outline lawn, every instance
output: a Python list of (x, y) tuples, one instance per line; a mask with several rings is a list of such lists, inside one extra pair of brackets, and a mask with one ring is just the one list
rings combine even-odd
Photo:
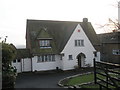
[[(69, 79), (65, 82), (64, 83), (65, 86), (68, 86), (79, 85), (83, 83), (92, 82), (94, 81), (94, 74), (92, 73), (90, 74), (82, 75), (74, 77)], [(86, 85), (82, 86), (85, 87), (88, 88), (86, 87), (93, 88), (99, 88), (99, 85), (93, 84), (95, 85)], [(98, 75), (97, 73), (97, 77), (99, 77), (101, 79), (105, 79), (107, 78), (101, 75)], [(111, 75), (110, 76), (115, 77), (117, 76), (113, 74), (109, 74)]]
[(69, 85), (77, 85), (82, 83), (91, 82), (94, 80), (94, 75), (92, 74), (87, 74), (89, 75), (84, 75), (75, 77), (70, 79), (69, 80), (66, 84)]

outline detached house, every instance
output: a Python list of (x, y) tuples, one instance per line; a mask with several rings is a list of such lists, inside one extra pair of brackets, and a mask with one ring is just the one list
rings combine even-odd
[[(27, 60), (31, 70), (28, 71), (41, 71), (58, 69), (65, 70), (70, 70), (75, 68), (76, 66), (81, 67), (85, 67), (89, 66), (92, 67), (93, 65), (93, 58), (96, 58), (96, 60), (100, 60), (99, 46), (100, 44), (99, 39), (98, 41), (97, 36), (90, 22), (89, 23), (87, 18), (84, 18), (82, 22), (60, 21), (41, 20), (27, 20), (26, 37), (26, 49), (30, 51), (29, 52), (31, 57), (26, 57), (27, 59), (22, 63), (20, 64), (24, 64)], [(25, 67), (27, 66), (21, 65)], [(24, 69), (20, 69), (23, 70), (24, 72)], [(23, 60), (23, 58), (20, 59)]]

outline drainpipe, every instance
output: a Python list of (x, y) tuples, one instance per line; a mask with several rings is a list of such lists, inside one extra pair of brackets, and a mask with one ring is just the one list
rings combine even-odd
[(31, 60), (31, 73), (33, 70), (33, 64), (32, 66), (33, 62), (32, 64), (32, 58), (30, 58)]
[(22, 58), (21, 60), (21, 74), (22, 72)]
[(23, 73), (24, 71), (24, 58), (23, 60)]

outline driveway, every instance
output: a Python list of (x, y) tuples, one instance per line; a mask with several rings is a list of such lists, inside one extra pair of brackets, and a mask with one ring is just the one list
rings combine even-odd
[(57, 84), (59, 81), (59, 80), (64, 78), (70, 76), (82, 73), (85, 71), (75, 71), (77, 72), (73, 71), (66, 71), (64, 72), (48, 72), (40, 73), (42, 72), (36, 73), (24, 73), (18, 74), (16, 82), (15, 88), (62, 88), (57, 85)]

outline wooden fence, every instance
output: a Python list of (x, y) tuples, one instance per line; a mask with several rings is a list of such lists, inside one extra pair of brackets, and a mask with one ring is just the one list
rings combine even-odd
[(96, 61), (95, 60), (94, 58), (94, 80), (95, 84), (99, 84), (100, 88), (100, 90), (103, 90), (101, 89), (106, 88), (107, 90), (111, 89), (109, 90), (115, 89), (120, 90), (120, 65), (118, 64), (114, 64), (105, 62), (101, 62), (100, 60), (100, 62)]

